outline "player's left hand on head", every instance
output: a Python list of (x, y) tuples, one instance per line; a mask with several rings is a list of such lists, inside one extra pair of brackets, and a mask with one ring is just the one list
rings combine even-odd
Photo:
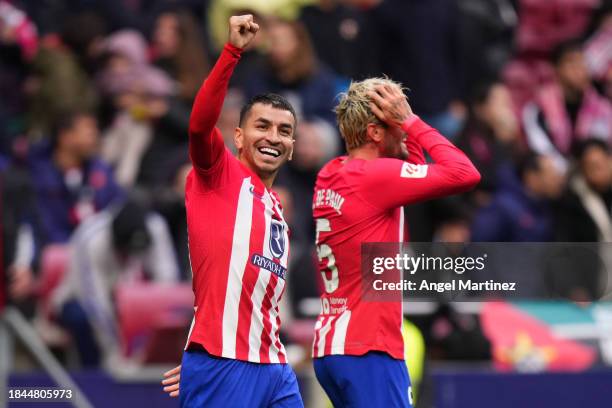
[(388, 125), (400, 127), (402, 123), (411, 117), (413, 113), (404, 93), (399, 88), (385, 84), (386, 85), (377, 85), (374, 90), (369, 92), (368, 95), (371, 98), (370, 107), (375, 115), (382, 121)]
[(248, 15), (232, 16), (229, 20), (229, 42), (233, 45), (239, 48), (244, 48), (250, 44), (259, 29), (259, 25), (254, 20), (252, 14), (246, 14)]
[(161, 384), (164, 385), (163, 390), (165, 392), (171, 397), (179, 397), (180, 374), (181, 370), (181, 365), (180, 365), (168, 371), (163, 374), (164, 379)]

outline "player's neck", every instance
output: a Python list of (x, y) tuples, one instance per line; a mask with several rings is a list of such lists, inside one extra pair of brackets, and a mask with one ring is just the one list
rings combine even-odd
[(257, 173), (259, 177), (266, 188), (271, 189), (275, 178), (276, 174), (269, 176), (264, 177), (261, 175)]
[(263, 173), (256, 168), (247, 160), (242, 156), (238, 154), (238, 160), (254, 174), (259, 178), (266, 188), (271, 189), (276, 176), (277, 172), (271, 173)]
[(354, 149), (351, 149), (348, 153), (349, 159), (373, 160), (381, 157), (380, 152), (377, 146), (372, 143), (368, 143), (366, 144)]

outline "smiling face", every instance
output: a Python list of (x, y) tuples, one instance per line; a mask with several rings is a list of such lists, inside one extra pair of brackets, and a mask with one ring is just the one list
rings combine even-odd
[(235, 129), (235, 143), (238, 150), (238, 159), (259, 176), (266, 185), (270, 186), (279, 168), (290, 158), (293, 148), (295, 125), (295, 118), (290, 111), (277, 108), (271, 105), (256, 102), (243, 120), (243, 124)]

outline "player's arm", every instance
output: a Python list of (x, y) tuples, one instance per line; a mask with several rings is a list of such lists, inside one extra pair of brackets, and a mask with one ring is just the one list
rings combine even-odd
[(410, 118), (401, 124), (402, 128), (408, 136), (406, 139), (405, 144), (409, 153), (409, 155), (406, 161), (415, 164), (425, 164), (426, 162), (423, 147), (417, 142), (416, 137), (412, 136), (410, 130), (411, 127), (414, 122), (420, 118), (414, 114), (409, 117)]
[(229, 25), (229, 39), (214, 67), (198, 92), (195, 99), (189, 123), (189, 151), (191, 159), (195, 167), (205, 170), (212, 168), (217, 161), (221, 158), (225, 148), (222, 136), (215, 126), (219, 117), (230, 79), (234, 69), (238, 62), (243, 48), (247, 46), (254, 37), (259, 27), (253, 20), (253, 15), (230, 16)]
[(395, 159), (382, 159), (372, 162), (368, 167), (363, 190), (370, 202), (382, 208), (392, 208), (416, 202), (467, 191), (475, 186), (480, 180), (480, 174), (466, 155), (451, 143), (435, 129), (428, 125), (412, 113), (404, 95), (400, 90), (386, 86), (382, 86), (370, 95), (373, 101), (371, 105), (372, 110), (379, 118), (390, 126), (400, 126), (415, 143), (427, 151), (433, 160), (434, 164), (413, 164)]

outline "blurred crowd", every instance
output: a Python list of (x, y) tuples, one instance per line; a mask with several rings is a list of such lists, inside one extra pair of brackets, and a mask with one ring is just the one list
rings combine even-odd
[[(83, 365), (97, 365), (120, 346), (113, 290), (122, 282), (148, 281), (166, 284), (190, 281), (183, 186), (190, 167), (187, 152), (187, 129), (192, 100), (225, 42), (228, 16), (252, 12), (262, 29), (236, 69), (218, 124), (230, 148), (242, 103), (260, 92), (276, 92), (288, 98), (299, 115), (294, 158), (280, 173), (276, 185), (291, 232), (292, 255), (288, 296), (292, 316), (300, 318), (310, 315), (300, 300), (319, 296), (311, 205), (315, 176), (324, 163), (345, 150), (332, 113), (337, 96), (354, 79), (386, 75), (404, 85), (414, 112), (467, 152), (482, 174), (482, 182), (472, 193), (406, 208), (411, 241), (467, 242), (472, 241), (544, 242), (557, 241), (612, 242), (612, 8), (609, 0), (385, 0), (0, 0), (0, 169), (3, 288), (1, 304), (9, 300), (36, 316), (42, 314), (62, 335), (44, 326), (47, 342), (70, 336)], [(588, 281), (574, 293), (597, 290)]]

